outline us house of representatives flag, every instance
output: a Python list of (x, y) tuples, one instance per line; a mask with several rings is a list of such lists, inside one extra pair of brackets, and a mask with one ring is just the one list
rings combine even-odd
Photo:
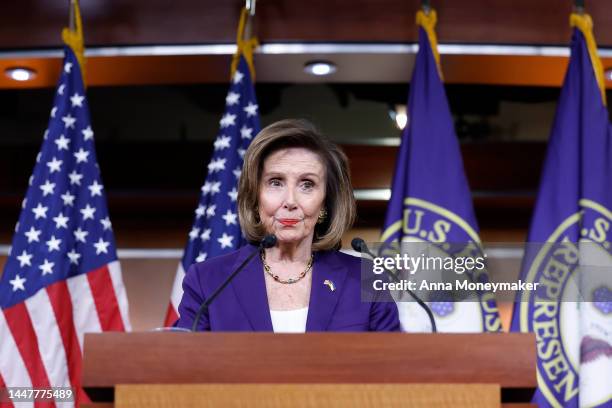
[(533, 400), (543, 407), (612, 407), (612, 136), (606, 104), (603, 71), (592, 32), (592, 20), (587, 14), (571, 14), (570, 21), (573, 31), (571, 54), (550, 137), (538, 197), (528, 238), (529, 243), (523, 260), (522, 279), (541, 284), (539, 291), (519, 294), (513, 313), (512, 330), (535, 333), (537, 341), (537, 366), (538, 390)]
[[(11, 250), (0, 281), (0, 387), (73, 387), (75, 392), (79, 392), (84, 333), (91, 332), (129, 330), (128, 306), (99, 167), (97, 163), (93, 132), (90, 121), (81, 68), (83, 42), (78, 6), (76, 6), (77, 34), (66, 29), (63, 34), (66, 43), (61, 73), (43, 142), (34, 167), (12, 242)], [(33, 406), (33, 403), (22, 402), (16, 406)]]
[[(454, 248), (459, 243), (467, 256), (478, 256), (482, 251), (469, 187), (464, 172), (459, 146), (441, 77), (435, 32), (436, 14), (433, 9), (426, 14), (422, 11), (417, 12), (417, 23), (419, 27), (419, 48), (410, 85), (408, 108), (408, 123), (403, 132), (393, 180), (391, 197), (387, 210), (381, 241), (388, 244), (403, 242), (429, 242), (435, 244), (453, 243)], [(433, 312), (438, 330), (442, 332), (468, 332), (499, 331), (501, 327), (497, 306), (492, 293), (478, 293), (477, 301), (454, 301), (450, 299), (425, 299)], [(406, 331), (430, 331), (430, 324), (425, 314), (415, 302), (398, 302), (402, 329)], [(487, 281), (486, 270), (481, 275), (470, 277), (475, 281)], [(444, 245), (436, 245), (440, 252), (440, 256), (453, 256), (453, 253), (444, 254)]]
[(214, 151), (207, 169), (208, 171), (200, 196), (194, 219), (182, 259), (178, 267), (173, 286), (170, 303), (165, 320), (165, 326), (172, 325), (178, 318), (178, 306), (183, 295), (182, 284), (185, 272), (191, 264), (235, 250), (244, 244), (238, 220), (237, 201), (237, 190), (245, 153), (251, 141), (260, 131), (258, 108), (253, 81), (253, 49), (256, 43), (254, 39), (247, 43), (242, 42), (242, 34), (248, 11), (243, 10), (238, 33), (238, 50), (235, 60), (237, 64), (234, 70), (226, 100), (226, 109), (220, 121), (220, 130), (214, 142)]

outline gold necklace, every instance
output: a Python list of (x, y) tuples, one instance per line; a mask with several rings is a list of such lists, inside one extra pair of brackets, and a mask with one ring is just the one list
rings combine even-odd
[(311, 270), (313, 262), (314, 255), (312, 253), (310, 259), (307, 265), (305, 270), (296, 278), (290, 278), (286, 280), (283, 280), (277, 275), (272, 272), (270, 266), (266, 263), (265, 258), (265, 251), (262, 250), (260, 254), (264, 269), (264, 271), (276, 281), (282, 284), (291, 284), (295, 283), (299, 281)]

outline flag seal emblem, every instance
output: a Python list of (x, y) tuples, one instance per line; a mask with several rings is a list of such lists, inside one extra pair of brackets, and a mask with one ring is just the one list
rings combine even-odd
[[(426, 242), (434, 244), (440, 253), (435, 256), (446, 257), (483, 257), (483, 251), (478, 233), (465, 220), (455, 213), (443, 207), (428, 201), (408, 196), (404, 201), (402, 211), (402, 219), (391, 224), (383, 233), (380, 241), (386, 241), (391, 237), (399, 234), (402, 238), (402, 242)], [(482, 309), (482, 331), (499, 331), (501, 324), (493, 292), (477, 292), (478, 302), (466, 302), (458, 303), (439, 298), (439, 293), (432, 292), (436, 298), (429, 299), (432, 310), (438, 318), (452, 319), (458, 307), (477, 309), (476, 317)], [(486, 269), (475, 270), (469, 278), (475, 282), (488, 280)]]
[[(568, 217), (560, 224), (543, 245), (539, 245), (530, 255), (528, 248), (525, 256), (530, 265), (526, 281), (540, 283), (538, 291), (525, 291), (520, 297), (520, 331), (530, 331), (536, 333), (538, 359), (537, 372), (540, 391), (553, 406), (566, 406), (577, 404), (580, 393), (580, 405), (598, 405), (601, 401), (583, 401), (589, 393), (584, 390), (591, 387), (602, 389), (601, 367), (612, 354), (609, 328), (612, 322), (609, 280), (612, 267), (612, 252), (610, 246), (612, 238), (612, 213), (595, 201), (583, 199), (579, 202), (581, 210)], [(579, 243), (573, 242), (574, 236), (579, 236)]]

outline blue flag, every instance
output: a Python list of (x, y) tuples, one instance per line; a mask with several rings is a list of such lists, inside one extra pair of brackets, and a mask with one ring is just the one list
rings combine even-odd
[(260, 126), (257, 102), (249, 65), (242, 55), (232, 79), (226, 99), (226, 109), (220, 121), (220, 129), (214, 143), (214, 153), (208, 165), (208, 173), (200, 194), (200, 198), (186, 247), (175, 280), (165, 324), (170, 325), (178, 318), (177, 312), (182, 294), (182, 281), (186, 271), (191, 264), (233, 251), (243, 244), (243, 240), (238, 220), (237, 201), (237, 189), (245, 152), (252, 140), (260, 132)]
[(534, 400), (541, 406), (562, 407), (595, 406), (612, 406), (612, 261), (610, 243), (612, 239), (612, 141), (603, 85), (603, 72), (592, 33), (592, 22), (589, 16), (573, 14), (570, 21), (574, 27), (570, 58), (548, 146), (547, 154), (523, 263), (522, 280), (540, 283), (540, 290), (521, 293), (517, 297), (513, 314), (512, 329), (516, 331), (535, 332), (538, 344), (538, 388)]
[[(431, 10), (427, 15), (420, 10), (416, 16), (419, 27), (419, 46), (410, 87), (408, 106), (408, 123), (403, 133), (392, 185), (392, 193), (388, 207), (381, 241), (388, 243), (408, 242), (453, 243), (455, 252), (448, 255), (456, 255), (456, 243), (462, 246), (460, 251), (473, 257), (481, 253), (480, 242), (470, 191), (464, 171), (460, 150), (440, 73), (434, 28), (436, 17), (435, 11)], [(502, 329), (495, 300), (491, 293), (482, 293), (475, 302), (455, 302), (451, 299), (429, 300), (439, 331), (467, 332), (496, 331)], [(427, 332), (429, 323), (415, 303), (398, 303), (403, 330)], [(476, 281), (488, 280), (485, 271), (480, 275), (472, 277)]]

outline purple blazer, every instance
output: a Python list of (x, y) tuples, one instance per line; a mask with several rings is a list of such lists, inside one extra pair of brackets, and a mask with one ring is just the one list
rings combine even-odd
[[(394, 302), (365, 302), (361, 300), (361, 259), (336, 251), (315, 252), (312, 274), (312, 285), (306, 327), (306, 331), (399, 331), (398, 311)], [(220, 294), (211, 304), (207, 314), (202, 315), (199, 325), (199, 330), (221, 331), (273, 331), (265, 284), (263, 266), (259, 256), (255, 256), (250, 262)], [(248, 245), (236, 251), (199, 263), (193, 264), (189, 269), (183, 281), (184, 292), (179, 308), (180, 317), (175, 326), (191, 329), (195, 315), (201, 304), (238, 266), (250, 253), (258, 249), (252, 245)], [(324, 284), (324, 280), (331, 280), (335, 286), (335, 292)]]

